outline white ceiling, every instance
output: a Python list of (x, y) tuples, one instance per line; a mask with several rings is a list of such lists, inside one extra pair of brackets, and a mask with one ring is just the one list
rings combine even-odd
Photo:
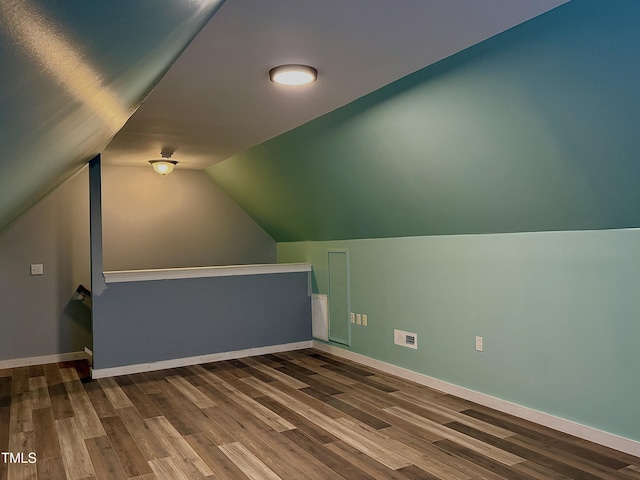
[[(144, 166), (164, 148), (175, 150), (174, 158), (180, 162), (178, 168), (202, 169), (294, 128), (413, 72), (554, 8), (568, 0), (227, 0), (104, 151), (104, 164)], [(301, 63), (313, 66), (319, 70), (318, 82), (308, 87), (289, 88), (276, 86), (268, 81), (268, 70), (274, 66), (289, 63)]]

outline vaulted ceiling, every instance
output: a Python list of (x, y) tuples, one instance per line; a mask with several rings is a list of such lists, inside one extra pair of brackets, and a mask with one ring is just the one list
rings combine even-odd
[(637, 48), (640, 43), (640, 3), (636, 0), (576, 0), (399, 80), (326, 115), (206, 169), (214, 180), (277, 241), (321, 240), (453, 234), (471, 234), (538, 231), (614, 229), (640, 227), (640, 134), (640, 65)]
[[(166, 74), (158, 85), (105, 150), (105, 164), (144, 165), (150, 158), (157, 158), (162, 150), (174, 151), (181, 168), (205, 168), (333, 110), (400, 78), (521, 23), (562, 3), (566, 0), (358, 0), (227, 0)], [(294, 89), (278, 88), (268, 80), (268, 70), (276, 65), (301, 62), (319, 69), (319, 81), (310, 87)]]
[[(0, 229), (95, 155), (103, 151), (106, 164), (143, 165), (164, 148), (174, 149), (182, 168), (204, 168), (309, 121), (404, 76), (558, 6), (567, 0), (453, 0), (445, 2), (438, 0), (324, 0), (320, 1), (280, 0), (272, 2), (254, 0), (176, 0), (87, 2), (78, 0), (6, 0), (0, 3), (0, 59), (0, 142), (4, 148), (0, 163)], [(266, 82), (266, 71), (278, 63), (309, 62), (320, 70), (320, 79), (311, 89), (289, 93)]]
[(0, 229), (58, 184), (75, 172), (93, 156), (103, 150), (174, 61), (220, 6), (223, 0), (175, 0), (90, 2), (79, 0), (2, 0), (0, 4), (0, 143), (2, 150), (0, 163)]

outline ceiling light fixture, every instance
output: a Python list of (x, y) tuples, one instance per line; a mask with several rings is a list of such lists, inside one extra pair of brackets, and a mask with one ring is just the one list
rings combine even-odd
[(288, 64), (290, 65), (283, 65), (272, 68), (269, 72), (269, 77), (272, 82), (277, 84), (289, 86), (300, 86), (310, 84), (316, 81), (318, 73), (316, 69), (310, 66)]
[(150, 160), (149, 162), (152, 166), (155, 171), (160, 174), (164, 176), (172, 172), (175, 166), (178, 162), (174, 160), (170, 160), (172, 153), (161, 153), (162, 159), (158, 160)]

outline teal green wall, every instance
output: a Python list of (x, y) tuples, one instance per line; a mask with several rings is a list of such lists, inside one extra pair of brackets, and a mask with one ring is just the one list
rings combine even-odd
[(640, 150), (640, 63), (637, 56), (640, 43), (640, 3), (636, 0), (576, 0), (401, 80), (292, 131), (209, 168), (208, 173), (277, 241), (323, 240), (449, 234), (621, 228), (640, 226), (640, 163), (638, 157)]
[[(327, 294), (327, 249), (349, 249), (351, 311), (368, 314), (369, 327), (352, 325), (352, 346), (349, 350), (512, 402), (625, 437), (640, 441), (638, 366), (640, 362), (640, 297), (637, 290), (640, 283), (640, 230), (620, 230), (419, 237), (320, 242), (279, 243), (278, 252), (279, 262), (313, 262), (315, 291)], [(393, 328), (414, 332), (418, 334), (418, 351), (393, 345)], [(475, 352), (475, 335), (484, 336), (484, 352)]]
[[(279, 262), (313, 262), (316, 291), (327, 293), (327, 249), (349, 249), (351, 311), (368, 314), (370, 327), (352, 326), (352, 351), (512, 402), (625, 437), (640, 441), (638, 366), (640, 362), (640, 300), (636, 289), (640, 282), (640, 230), (624, 228), (640, 227), (640, 136), (637, 132), (640, 121), (640, 2), (633, 0), (576, 0), (412, 75), (304, 125), (206, 170), (278, 243)], [(418, 333), (418, 351), (393, 345), (393, 328)], [(485, 352), (475, 352), (475, 335), (484, 336)]]

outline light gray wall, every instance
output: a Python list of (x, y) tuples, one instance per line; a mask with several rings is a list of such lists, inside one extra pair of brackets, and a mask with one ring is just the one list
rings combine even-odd
[(188, 170), (177, 168), (171, 174), (164, 177), (154, 172), (152, 167), (103, 166), (102, 176), (104, 264), (105, 270), (119, 270), (261, 263), (276, 263), (276, 242), (239, 207), (202, 171)]
[[(85, 167), (0, 232), (0, 360), (14, 359), (79, 351), (85, 346), (91, 347), (91, 318), (89, 308), (72, 298), (79, 283), (90, 289), (88, 191), (88, 173)], [(44, 263), (44, 276), (30, 276), (31, 263)]]

